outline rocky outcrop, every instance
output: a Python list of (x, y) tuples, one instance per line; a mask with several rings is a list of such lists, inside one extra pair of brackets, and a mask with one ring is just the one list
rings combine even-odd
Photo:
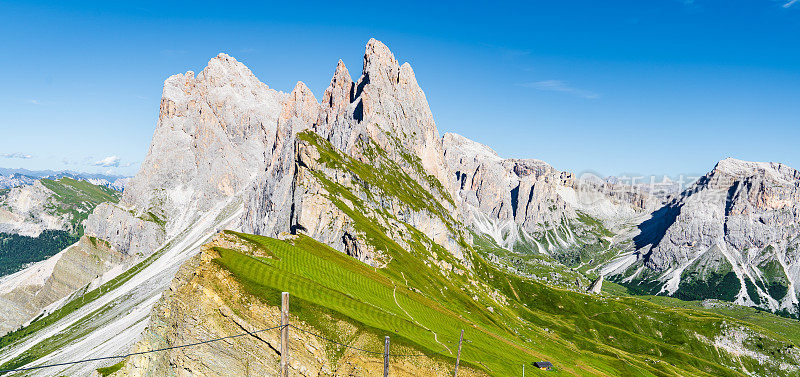
[(18, 234), (31, 237), (37, 237), (44, 229), (63, 230), (70, 230), (70, 215), (55, 213), (52, 209), (54, 205), (53, 192), (44, 186), (38, 179), (31, 185), (22, 186), (13, 188), (4, 196), (0, 198), (0, 232)]
[(477, 226), (486, 227), (483, 221), (486, 217), (500, 224), (513, 224), (531, 233), (543, 231), (546, 222), (551, 225), (560, 223), (563, 218), (572, 218), (576, 216), (574, 210), (561, 199), (556, 190), (557, 186), (574, 186), (574, 179), (571, 174), (559, 172), (544, 162), (537, 160), (502, 159), (490, 148), (456, 134), (448, 133), (443, 136), (444, 149), (443, 154), (450, 171), (455, 195), (463, 204), (468, 215)]
[[(362, 76), (354, 83), (341, 60), (336, 69), (332, 80), (323, 97), (319, 122), (314, 128), (322, 137), (327, 139), (338, 149), (357, 157), (358, 141), (362, 136), (368, 136), (410, 175), (439, 195), (446, 195), (446, 190), (439, 192), (438, 186), (449, 185), (448, 170), (443, 161), (441, 140), (424, 93), (417, 82), (412, 67), (407, 63), (400, 65), (390, 50), (382, 42), (372, 39), (367, 44), (363, 61)], [(428, 175), (435, 177), (438, 183), (429, 181)]]
[(602, 286), (604, 279), (604, 277), (605, 276), (601, 275), (593, 281), (589, 287), (587, 291), (594, 294), (600, 294), (602, 291)]
[(157, 249), (164, 242), (166, 220), (160, 218), (151, 212), (147, 212), (137, 217), (131, 210), (120, 207), (118, 204), (104, 203), (99, 205), (87, 219), (85, 223), (85, 235), (104, 240), (130, 255), (148, 255)]
[[(365, 235), (346, 223), (341, 209), (327, 199), (330, 193), (309, 170), (314, 170), (319, 153), (306, 142), (297, 139), (297, 133), (310, 129), (329, 143), (331, 151), (344, 158), (353, 158), (355, 162), (381, 169), (381, 163), (395, 164), (450, 211), (455, 212), (455, 204), (445, 186), (448, 168), (444, 165), (440, 138), (423, 92), (419, 87), (409, 64), (400, 65), (386, 46), (373, 39), (367, 44), (362, 77), (354, 83), (345, 65), (339, 61), (330, 84), (319, 104), (304, 84), (298, 84), (284, 106), (278, 124), (279, 141), (267, 168), (251, 188), (245, 215), (242, 220), (242, 231), (272, 236), (302, 231), (338, 250), (352, 254), (369, 263), (376, 264), (378, 256), (364, 239)], [(412, 225), (427, 230), (454, 254), (461, 254), (456, 238), (434, 214), (417, 212), (417, 216), (407, 216)], [(334, 182), (357, 192), (364, 189), (356, 188), (359, 178), (346, 171), (333, 172), (329, 169), (325, 175)], [(370, 153), (376, 150), (388, 160), (382, 162)]]
[(262, 172), (247, 191), (247, 203), (242, 221), (242, 229), (255, 234), (276, 235), (292, 231), (290, 218), (293, 214), (293, 197), (296, 163), (296, 134), (313, 126), (321, 109), (314, 96), (304, 83), (298, 82), (288, 99), (283, 105), (276, 132), (277, 138), (273, 149), (272, 156), (264, 172)]

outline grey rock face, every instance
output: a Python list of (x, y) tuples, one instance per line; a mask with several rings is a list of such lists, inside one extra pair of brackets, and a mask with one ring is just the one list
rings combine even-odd
[(231, 196), (250, 182), (255, 174), (263, 170), (267, 159), (277, 138), (275, 131), (284, 95), (269, 88), (258, 80), (244, 65), (223, 53), (209, 62), (208, 66), (195, 77), (193, 72), (173, 76), (165, 81), (159, 120), (150, 149), (140, 171), (125, 190), (123, 201), (141, 210), (153, 208), (168, 218), (167, 233), (177, 228), (179, 220), (188, 213), (207, 210), (222, 198)]
[[(663, 282), (662, 292), (674, 294), (688, 277), (684, 270), (707, 253), (719, 253), (731, 267), (739, 282), (735, 293), (736, 303), (756, 305), (773, 310), (786, 310), (796, 313), (798, 270), (796, 253), (793, 245), (800, 234), (800, 172), (781, 164), (749, 162), (731, 159), (718, 162), (716, 167), (680, 196), (652, 214), (651, 218), (640, 225), (641, 233), (634, 238), (637, 249), (638, 261), (634, 265), (642, 264), (651, 279)], [(777, 273), (789, 294), (777, 297), (767, 291)], [(764, 267), (770, 261), (777, 262), (768, 268)], [(621, 267), (615, 272), (625, 275)], [(625, 268), (630, 272), (630, 262)]]
[[(119, 250), (128, 251), (131, 246), (144, 253), (151, 252), (165, 239), (184, 229), (200, 213), (206, 211), (249, 186), (256, 176), (264, 171), (281, 136), (277, 131), (286, 95), (271, 89), (257, 79), (249, 69), (228, 55), (220, 54), (209, 62), (208, 66), (195, 77), (193, 71), (173, 76), (165, 81), (159, 119), (148, 154), (136, 176), (127, 184), (119, 207), (129, 208), (129, 213), (109, 207), (100, 208), (87, 225), (87, 232), (112, 242)], [(143, 224), (141, 220), (154, 222), (162, 228)]]
[[(574, 243), (570, 229), (565, 229), (565, 224), (578, 218), (578, 212), (583, 212), (612, 225), (616, 221), (628, 220), (638, 215), (642, 210), (640, 203), (645, 200), (624, 190), (614, 196), (611, 189), (603, 185), (577, 179), (572, 173), (558, 171), (543, 161), (531, 159), (502, 159), (490, 148), (459, 135), (448, 133), (443, 136), (444, 159), (449, 169), (454, 192), (469, 223), (481, 232), (491, 235), (500, 244), (510, 248), (522, 238), (534, 239), (542, 237), (543, 232), (554, 232), (553, 243), (566, 247)], [(546, 248), (537, 243), (537, 248), (544, 253)], [(562, 233), (566, 239), (561, 238), (557, 233)]]
[[(250, 195), (242, 221), (242, 229), (247, 232), (274, 236), (299, 230), (341, 251), (349, 253), (368, 263), (379, 264), (376, 260), (377, 256), (357, 233), (345, 215), (331, 202), (325, 199), (327, 192), (309, 172), (319, 156), (314, 149), (296, 139), (297, 132), (312, 130), (330, 143), (337, 152), (367, 164), (373, 163), (363, 149), (365, 141), (373, 142), (427, 191), (433, 193), (450, 211), (455, 211), (454, 204), (448, 202), (449, 194), (446, 185), (447, 168), (443, 162), (441, 141), (423, 92), (418, 85), (409, 64), (400, 66), (386, 46), (373, 39), (367, 44), (364, 60), (364, 74), (357, 82), (353, 82), (345, 65), (339, 61), (330, 84), (319, 104), (304, 85), (296, 87), (285, 104), (278, 123), (278, 141), (265, 173), (261, 174), (249, 190)], [(412, 225), (431, 230), (435, 240), (443, 242), (454, 254), (460, 254), (460, 249), (450, 233), (442, 230), (446, 226), (434, 220), (430, 214), (418, 213), (406, 218)], [(326, 171), (326, 176), (352, 190), (359, 190), (342, 176), (344, 172)]]
[(321, 110), (313, 94), (303, 83), (298, 83), (283, 106), (276, 133), (277, 137), (273, 149), (272, 156), (265, 171), (261, 173), (247, 191), (247, 202), (242, 220), (242, 229), (246, 232), (264, 235), (276, 236), (282, 233), (291, 231), (291, 217), (293, 213), (293, 199), (295, 183), (296, 157), (296, 137), (297, 133), (312, 127)]
[(97, 206), (93, 212), (84, 223), (86, 229), (84, 234), (104, 240), (130, 255), (140, 254), (147, 255), (153, 252), (164, 241), (165, 235), (163, 223), (149, 213), (137, 218), (131, 211), (111, 203), (104, 203)]
[[(555, 193), (555, 185), (573, 186), (573, 175), (557, 171), (547, 164), (538, 160), (502, 159), (490, 148), (456, 134), (448, 133), (443, 136), (444, 158), (450, 170), (456, 196), (474, 212), (484, 214), (503, 222), (512, 222), (533, 231), (539, 230), (545, 221), (556, 224), (564, 217), (575, 217), (574, 211)], [(542, 208), (554, 206), (552, 210)]]
[[(425, 176), (432, 175), (445, 187), (449, 184), (448, 171), (443, 160), (441, 140), (424, 93), (417, 83), (413, 70), (407, 62), (400, 66), (391, 51), (381, 42), (371, 38), (366, 47), (363, 65), (363, 75), (354, 84), (343, 62), (339, 62), (330, 85), (324, 95), (318, 124), (314, 128), (319, 134), (330, 141), (335, 147), (351, 155), (355, 154), (359, 137), (368, 136), (409, 174), (417, 178), (427, 188), (431, 188)], [(416, 168), (417, 162), (422, 168)]]
[(600, 294), (602, 291), (602, 285), (604, 280), (604, 276), (602, 275), (601, 275), (593, 281), (588, 289), (588, 292), (595, 294)]

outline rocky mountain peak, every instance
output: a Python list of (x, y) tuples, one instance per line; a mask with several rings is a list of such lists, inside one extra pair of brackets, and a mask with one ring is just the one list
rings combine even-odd
[(227, 84), (252, 85), (267, 87), (266, 84), (260, 82), (255, 76), (249, 68), (234, 58), (224, 53), (220, 53), (209, 61), (206, 67), (198, 75), (198, 80), (205, 80), (213, 86), (218, 86)]
[[(331, 135), (331, 131), (334, 126), (343, 127), (347, 124), (349, 119), (352, 119), (355, 106), (350, 106), (354, 98), (355, 85), (343, 61), (340, 59), (335, 70), (334, 74), (328, 87), (323, 94), (321, 105), (322, 106), (316, 128), (317, 133), (327, 139)], [(341, 142), (337, 142), (336, 145), (341, 145)]]
[(442, 139), (445, 153), (451, 153), (454, 151), (458, 151), (462, 153), (466, 156), (470, 156), (475, 159), (482, 159), (486, 158), (499, 161), (503, 159), (490, 147), (467, 138), (461, 135), (454, 133), (445, 133)]
[(304, 123), (309, 124), (313, 123), (317, 118), (320, 107), (313, 93), (302, 81), (298, 81), (294, 89), (288, 96), (284, 103), (280, 119), (287, 120), (296, 117), (301, 119)]
[[(441, 140), (425, 95), (417, 83), (412, 67), (406, 63), (401, 68), (388, 46), (372, 38), (366, 45), (363, 63), (363, 73), (357, 82), (353, 81), (343, 62), (339, 61), (330, 84), (323, 96), (319, 119), (315, 127), (318, 134), (327, 139), (337, 148), (353, 155), (358, 155), (358, 141), (366, 137), (372, 140), (396, 162), (410, 169), (408, 173), (414, 176), (421, 174), (435, 176), (442, 183), (447, 182), (446, 167), (442, 159)], [(416, 169), (420, 164), (423, 169)]]
[(370, 82), (382, 80), (397, 82), (399, 65), (393, 54), (386, 45), (373, 38), (367, 43), (363, 62), (363, 72)]
[(710, 174), (713, 175), (723, 175), (735, 178), (758, 177), (766, 178), (777, 181), (796, 180), (799, 176), (798, 171), (783, 164), (771, 162), (757, 162), (745, 161), (733, 158), (728, 158), (719, 161)]
[(355, 94), (354, 91), (354, 83), (343, 61), (340, 58), (330, 83), (323, 96), (323, 103), (332, 109), (337, 109), (345, 107), (351, 103)]

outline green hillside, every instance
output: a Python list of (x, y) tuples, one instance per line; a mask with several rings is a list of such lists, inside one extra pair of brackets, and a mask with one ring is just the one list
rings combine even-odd
[[(556, 375), (705, 376), (744, 376), (740, 368), (764, 371), (765, 375), (787, 375), (776, 367), (788, 350), (798, 345), (796, 337), (785, 337), (756, 325), (707, 311), (658, 305), (638, 298), (592, 296), (551, 287), (499, 271), (474, 253), (471, 258), (477, 274), (445, 275), (409, 258), (380, 270), (373, 268), (304, 236), (288, 241), (230, 232), (262, 250), (259, 254), (270, 257), (255, 257), (242, 250), (215, 248), (220, 256), (215, 262), (231, 272), (251, 294), (279, 306), (279, 291), (289, 291), (292, 295), (292, 313), (337, 340), (337, 329), (326, 327), (326, 315), (349, 319), (375, 335), (375, 350), (379, 351), (382, 337), (389, 334), (393, 341), (411, 347), (432, 357), (454, 360), (456, 343), (461, 329), (467, 330), (462, 362), (491, 375), (505, 376), (519, 373), (521, 364), (542, 360), (552, 361), (556, 366)], [(700, 339), (712, 339), (735, 326), (754, 332), (754, 347), (770, 355), (774, 363), (762, 365), (746, 358), (735, 359)]]
[(83, 231), (81, 224), (98, 204), (105, 202), (111, 202), (115, 203), (119, 201), (121, 193), (107, 187), (95, 185), (86, 181), (71, 179), (73, 178), (64, 177), (57, 180), (45, 179), (39, 180), (43, 185), (54, 193), (48, 209), (54, 214), (61, 215), (67, 215), (70, 219), (73, 233), (82, 235)]
[[(111, 189), (70, 178), (64, 177), (57, 180), (41, 179), (40, 182), (52, 193), (45, 207), (46, 213), (57, 216), (65, 216), (69, 224), (66, 230), (46, 229), (39, 236), (33, 237), (0, 232), (0, 277), (18, 271), (28, 264), (40, 261), (52, 256), (78, 240), (83, 234), (83, 222), (98, 204), (105, 202), (118, 202), (121, 194)], [(0, 201), (3, 195), (8, 194), (9, 190), (0, 193)]]

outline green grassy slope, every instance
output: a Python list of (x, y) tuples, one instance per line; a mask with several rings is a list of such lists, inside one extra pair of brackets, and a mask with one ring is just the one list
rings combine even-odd
[(82, 235), (82, 231), (81, 222), (86, 219), (93, 209), (99, 204), (105, 202), (111, 202), (115, 203), (119, 201), (121, 193), (105, 187), (92, 184), (86, 181), (81, 181), (65, 177), (57, 180), (43, 179), (40, 182), (55, 194), (48, 209), (54, 214), (61, 215), (65, 214), (69, 216), (73, 232)]
[[(324, 313), (353, 320), (375, 335), (375, 351), (379, 351), (382, 335), (391, 335), (393, 341), (414, 348), (431, 356), (453, 360), (460, 328), (466, 331), (462, 360), (472, 367), (499, 376), (517, 374), (521, 364), (546, 359), (555, 363), (558, 375), (705, 376), (744, 376), (724, 365), (735, 367), (738, 362), (699, 340), (696, 334), (713, 339), (729, 322), (761, 329), (718, 314), (697, 310), (670, 308), (634, 298), (602, 298), (553, 288), (499, 271), (478, 257), (474, 258), (478, 281), (465, 276), (445, 276), (419, 262), (416, 266), (392, 265), (382, 270), (371, 267), (304, 236), (288, 241), (231, 232), (267, 252), (271, 257), (253, 257), (242, 251), (217, 248), (220, 256), (216, 261), (242, 282), (250, 293), (276, 305), (281, 290), (292, 293), (292, 312), (330, 337), (337, 338), (336, 328), (325, 328)], [(794, 344), (796, 340), (769, 333), (773, 339), (762, 346), (776, 351)], [(491, 291), (478, 288), (485, 282), (503, 295), (497, 302), (490, 297)], [(421, 277), (427, 284), (418, 286), (402, 278)], [(772, 370), (765, 366), (748, 365), (748, 369)]]
[(800, 324), (798, 320), (777, 315), (761, 309), (737, 305), (732, 303), (718, 300), (689, 301), (667, 296), (639, 295), (631, 295), (626, 287), (607, 281), (603, 283), (603, 293), (612, 296), (633, 297), (669, 308), (702, 311), (732, 318), (758, 327), (764, 334), (770, 334), (774, 337), (787, 339), (792, 343), (796, 345), (800, 344)]
[(46, 205), (46, 211), (55, 216), (67, 216), (69, 224), (66, 230), (46, 230), (36, 237), (32, 237), (6, 233), (0, 233), (0, 277), (20, 270), (29, 264), (49, 258), (78, 240), (83, 234), (83, 228), (82, 223), (97, 205), (104, 202), (118, 202), (121, 194), (111, 189), (86, 182), (64, 177), (57, 180), (45, 179), (39, 180), (45, 187), (54, 193)]
[[(436, 199), (371, 141), (362, 141), (361, 152), (370, 162), (362, 162), (342, 154), (315, 134), (308, 132), (298, 135), (299, 140), (318, 152), (317, 164), (302, 167), (327, 191), (327, 200), (352, 219), (360, 237), (383, 253), (389, 262), (387, 268), (373, 269), (307, 238), (301, 238), (293, 244), (261, 237), (239, 235), (278, 256), (273, 259), (253, 259), (234, 250), (220, 250), (220, 263), (258, 291), (278, 298), (277, 292), (286, 290), (310, 304), (358, 322), (379, 334), (392, 333), (426, 353), (449, 359), (460, 329), (467, 328), (470, 341), (464, 355), (466, 362), (493, 375), (518, 374), (519, 365), (543, 359), (552, 360), (565, 375), (700, 376), (740, 376), (742, 369), (764, 371), (764, 375), (787, 375), (778, 365), (779, 360), (797, 364), (790, 354), (795, 344), (790, 338), (768, 336), (769, 341), (741, 346), (768, 353), (776, 363), (763, 365), (750, 358), (737, 358), (719, 350), (712, 344), (715, 338), (724, 337), (734, 329), (744, 328), (757, 334), (762, 328), (714, 313), (680, 310), (633, 298), (612, 298), (591, 296), (542, 284), (519, 276), (503, 264), (492, 264), (489, 255), (497, 250), (479, 242), (473, 246), (466, 241), (463, 228)], [(381, 208), (387, 199), (410, 211), (425, 211), (441, 219), (461, 246), (466, 260), (459, 260), (424, 234)], [(390, 222), (406, 224), (402, 247), (383, 225)], [(592, 265), (582, 256), (597, 257), (603, 252), (582, 253), (579, 264)], [(591, 234), (602, 237), (602, 227), (595, 226)], [(344, 277), (333, 271), (342, 269), (354, 272)], [(283, 265), (284, 258), (307, 258)], [(451, 268), (439, 268), (443, 262)]]

